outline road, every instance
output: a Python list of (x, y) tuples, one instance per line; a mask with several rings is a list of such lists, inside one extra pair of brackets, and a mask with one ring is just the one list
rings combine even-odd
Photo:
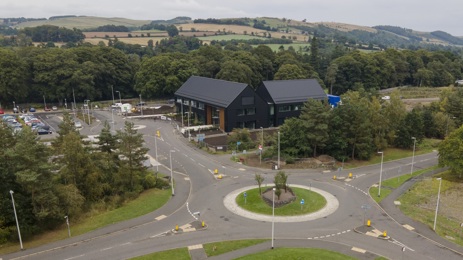
[[(116, 224), (79, 236), (0, 257), (6, 259), (123, 259), (169, 249), (227, 240), (271, 237), (271, 223), (237, 215), (227, 209), (224, 204), (224, 196), (243, 187), (255, 185), (254, 174), (259, 172), (265, 177), (264, 185), (271, 185), (276, 171), (252, 168), (233, 162), (229, 159), (229, 155), (211, 155), (192, 146), (177, 131), (175, 125), (168, 121), (148, 119), (127, 119), (114, 115), (115, 120), (114, 129), (122, 129), (125, 120), (132, 120), (144, 137), (146, 146), (150, 149), (149, 153), (154, 159), (157, 149), (160, 172), (170, 175), (170, 156), (172, 156), (172, 168), (175, 181), (175, 196), (159, 210), (138, 218)], [(462, 259), (463, 249), (450, 243), (399, 213), (394, 212), (392, 217), (368, 196), (368, 188), (379, 181), (380, 164), (338, 172), (324, 173), (320, 170), (286, 170), (289, 174), (288, 183), (314, 187), (325, 191), (335, 196), (339, 203), (338, 209), (330, 215), (313, 220), (293, 223), (281, 222), (275, 223), (275, 246), (283, 245), (324, 246), (330, 250), (348, 252), (360, 259), (369, 259), (378, 255), (393, 259)], [(411, 158), (383, 163), (382, 180), (410, 172)], [(371, 220), (374, 228), (380, 231), (386, 230), (390, 240), (380, 239), (353, 231), (362, 226), (364, 217)], [(94, 115), (99, 121), (81, 130), (82, 134), (98, 134), (104, 120), (111, 121), (112, 115), (107, 111), (95, 111)], [(437, 163), (437, 152), (414, 157), (414, 170), (429, 167)], [(193, 212), (200, 212), (199, 220), (207, 223), (207, 229), (178, 233), (172, 232), (176, 225), (184, 227), (196, 222), (197, 216)], [(213, 173), (215, 168), (225, 177), (220, 180), (216, 179)], [(49, 117), (50, 125), (59, 123), (59, 117)], [(155, 134), (158, 129), (162, 136), (155, 141)], [(345, 178), (350, 171), (354, 174), (353, 179)], [(411, 230), (405, 228), (406, 223), (417, 229)], [(364, 211), (361, 205), (369, 205), (370, 209)], [(332, 179), (333, 175), (338, 175), (337, 181)]]

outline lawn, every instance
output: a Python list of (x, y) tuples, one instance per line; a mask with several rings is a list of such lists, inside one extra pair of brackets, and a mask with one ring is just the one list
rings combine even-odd
[[(312, 191), (300, 188), (291, 187), (296, 195), (296, 200), (284, 206), (275, 209), (275, 216), (290, 216), (308, 214), (319, 210), (323, 208), (326, 204), (326, 199), (319, 194)], [(240, 194), (236, 199), (237, 204), (244, 209), (255, 213), (271, 215), (272, 213), (272, 207), (265, 203), (259, 194), (259, 188), (247, 190), (246, 205), (245, 202), (244, 195)], [(301, 208), (300, 199), (304, 199), (305, 203)], [(261, 189), (264, 191), (265, 187)]]
[(296, 259), (323, 259), (338, 260), (355, 259), (355, 258), (336, 252), (315, 248), (274, 248), (273, 250), (271, 249), (261, 252), (254, 254), (249, 255), (236, 259), (245, 260), (256, 260), (281, 259), (289, 260)]
[(224, 241), (205, 244), (203, 246), (206, 253), (208, 257), (219, 255), (232, 251), (262, 243), (266, 241), (268, 241), (268, 239), (248, 239), (250, 240), (246, 240)]
[[(163, 206), (171, 197), (171, 192), (169, 189), (163, 190), (158, 190), (152, 189), (144, 192), (136, 199), (127, 203), (121, 207), (111, 211), (105, 212), (93, 212), (93, 215), (90, 214), (81, 218), (83, 220), (76, 223), (72, 216), (70, 218), (70, 226), (72, 236), (80, 235), (105, 226), (144, 215), (153, 211)], [(32, 248), (55, 241), (65, 239), (68, 237), (67, 228), (63, 219), (63, 224), (60, 229), (44, 233), (31, 238), (23, 237), (24, 248)], [(0, 254), (6, 254), (16, 251), (20, 248), (17, 243), (8, 243), (2, 245), (0, 248)]]
[(153, 259), (160, 260), (169, 260), (173, 259), (178, 260), (190, 260), (191, 258), (189, 254), (189, 252), (187, 248), (177, 248), (179, 249), (175, 249), (164, 251), (158, 252), (142, 256), (131, 258), (133, 260), (149, 260)]
[(385, 198), (395, 189), (399, 187), (408, 180), (412, 178), (413, 177), (418, 176), (426, 172), (433, 170), (437, 168), (437, 165), (432, 167), (412, 172), (414, 173), (412, 174), (406, 174), (396, 177), (382, 181), (380, 198), (379, 196), (378, 198), (378, 187), (371, 187), (369, 191), (371, 197), (378, 203), (379, 203)]
[(416, 184), (398, 199), (401, 203), (400, 208), (402, 212), (410, 217), (427, 225), (432, 229), (434, 225), (435, 210), (437, 205), (437, 195), (439, 187), (439, 181), (435, 179), (442, 176), (441, 194), (436, 227), (436, 231), (440, 236), (460, 245), (463, 245), (463, 239), (462, 235), (463, 227), (460, 226), (463, 221), (463, 204), (459, 202), (463, 194), (463, 179), (457, 178), (459, 176), (448, 171), (431, 178), (427, 178)]

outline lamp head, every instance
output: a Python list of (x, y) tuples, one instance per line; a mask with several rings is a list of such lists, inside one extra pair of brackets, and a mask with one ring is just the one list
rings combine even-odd
[(435, 179), (441, 181), (443, 179), (440, 177)]
[(10, 194), (13, 194), (14, 193), (13, 190), (10, 190)]

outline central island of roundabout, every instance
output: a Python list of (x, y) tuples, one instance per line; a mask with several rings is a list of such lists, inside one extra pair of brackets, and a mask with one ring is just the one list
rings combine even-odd
[[(247, 207), (247, 201), (242, 208), (243, 200), (251, 201), (256, 199), (249, 196), (256, 193), (259, 188), (257, 185), (244, 187), (233, 191), (226, 195), (223, 202), (226, 208), (233, 213), (246, 218), (255, 220), (271, 222), (301, 222), (313, 220), (325, 217), (335, 212), (340, 205), (336, 197), (326, 191), (312, 187), (294, 184), (289, 186), (295, 191), (295, 199), (286, 205), (281, 206), (282, 210), (278, 210), (280, 208), (278, 204), (281, 200), (277, 200), (277, 195), (273, 196), (272, 185), (261, 187), (262, 191), (262, 195), (257, 195), (262, 197), (262, 203), (255, 204), (255, 207), (263, 207), (261, 208), (247, 210), (243, 207)], [(267, 199), (267, 204), (272, 203), (275, 198), (275, 216), (272, 215), (272, 204), (263, 206)], [(309, 203), (315, 203), (315, 211), (307, 213), (307, 208), (310, 207)], [(298, 196), (298, 193), (303, 193), (303, 196)], [(283, 214), (278, 216), (279, 211)], [(256, 213), (258, 212), (265, 212), (263, 213)]]

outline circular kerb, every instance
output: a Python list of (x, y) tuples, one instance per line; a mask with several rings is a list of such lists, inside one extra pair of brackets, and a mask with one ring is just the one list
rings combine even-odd
[(136, 130), (142, 129), (146, 128), (146, 125), (135, 125), (132, 127)]
[(305, 186), (301, 185), (297, 185), (293, 184), (288, 186), (295, 187), (310, 190), (319, 194), (326, 199), (326, 205), (321, 209), (315, 212), (309, 214), (294, 216), (277, 216), (273, 217), (269, 215), (260, 214), (248, 211), (240, 207), (236, 202), (236, 197), (243, 192), (251, 189), (258, 188), (257, 185), (245, 187), (234, 191), (225, 196), (223, 201), (226, 208), (233, 213), (246, 218), (262, 221), (271, 222), (301, 222), (313, 220), (325, 217), (333, 213), (337, 210), (339, 206), (339, 202), (336, 197), (329, 193), (323, 190), (312, 187)]

